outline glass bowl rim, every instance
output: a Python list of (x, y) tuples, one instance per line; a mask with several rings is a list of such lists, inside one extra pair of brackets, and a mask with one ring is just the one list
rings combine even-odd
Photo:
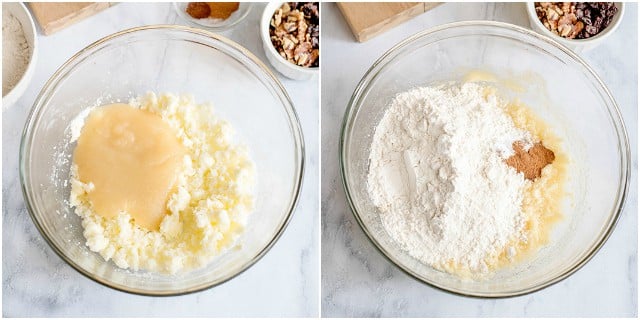
[[(104, 286), (123, 292), (146, 296), (178, 296), (203, 291), (224, 283), (238, 276), (255, 264), (272, 248), (282, 235), (291, 220), (300, 198), (305, 168), (305, 144), (300, 121), (291, 98), (282, 83), (268, 67), (250, 51), (239, 44), (225, 37), (210, 31), (188, 26), (165, 24), (157, 24), (130, 28), (106, 36), (88, 45), (66, 60), (49, 78), (38, 94), (28, 115), (21, 137), (19, 156), (19, 170), (21, 187), (26, 208), (35, 226), (45, 241), (62, 260), (82, 275)], [(112, 282), (107, 279), (98, 278), (91, 272), (81, 267), (68, 257), (54, 244), (36, 216), (32, 198), (31, 184), (27, 182), (26, 154), (33, 143), (33, 124), (38, 121), (44, 104), (42, 100), (57, 85), (59, 81), (67, 76), (67, 69), (75, 65), (86, 54), (104, 44), (125, 36), (149, 30), (164, 30), (184, 32), (211, 39), (231, 48), (247, 58), (260, 70), (267, 81), (278, 92), (281, 105), (285, 110), (289, 124), (293, 132), (294, 152), (296, 160), (296, 166), (293, 190), (285, 217), (280, 223), (271, 240), (252, 257), (233, 273), (221, 279), (179, 290), (167, 290), (157, 291), (130, 287)], [(221, 52), (229, 55), (229, 48), (220, 48)]]
[[(608, 239), (616, 226), (627, 199), (631, 173), (630, 162), (630, 149), (626, 127), (618, 106), (610, 91), (594, 70), (580, 57), (561, 43), (549, 37), (510, 23), (482, 20), (468, 20), (448, 23), (432, 27), (414, 34), (397, 43), (381, 55), (364, 74), (355, 89), (347, 105), (343, 118), (340, 135), (339, 153), (340, 171), (342, 183), (350, 210), (364, 233), (377, 250), (384, 257), (403, 272), (413, 278), (436, 289), (461, 296), (475, 298), (505, 298), (521, 296), (541, 290), (566, 279), (580, 269), (593, 258)], [(467, 292), (442, 285), (426, 279), (398, 261), (378, 242), (364, 222), (357, 210), (348, 180), (349, 173), (346, 165), (347, 133), (350, 133), (354, 115), (359, 111), (361, 96), (373, 80), (378, 77), (379, 70), (395, 59), (394, 53), (425, 37), (438, 33), (465, 27), (487, 27), (496, 30), (500, 29), (522, 34), (526, 37), (534, 38), (558, 49), (568, 56), (569, 60), (575, 61), (596, 80), (597, 84), (604, 93), (612, 106), (606, 105), (608, 113), (613, 121), (613, 126), (617, 136), (620, 155), (620, 162), (621, 178), (618, 185), (617, 194), (612, 213), (609, 218), (608, 225), (604, 233), (588, 251), (584, 257), (565, 272), (554, 278), (527, 288), (511, 292), (485, 293)], [(526, 39), (511, 39), (521, 41), (526, 41)]]

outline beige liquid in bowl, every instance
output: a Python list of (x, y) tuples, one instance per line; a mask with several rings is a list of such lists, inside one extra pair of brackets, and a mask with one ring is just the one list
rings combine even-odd
[(238, 241), (243, 233), (254, 202), (255, 167), (245, 146), (233, 139), (234, 131), (230, 124), (216, 115), (212, 105), (196, 103), (192, 97), (149, 93), (122, 104), (107, 105), (93, 109), (88, 116), (81, 114), (73, 126), (77, 143), (70, 174), (71, 190), (69, 202), (82, 219), (83, 235), (90, 250), (97, 252), (107, 261), (112, 260), (119, 268), (174, 274), (203, 267), (231, 248), (242, 244)]
[(74, 161), (78, 166), (79, 178), (83, 181), (90, 181), (95, 188), (87, 195), (96, 213), (106, 218), (113, 218), (123, 211), (130, 213), (136, 224), (148, 230), (157, 231), (166, 211), (166, 204), (175, 182), (185, 150), (171, 127), (156, 114), (124, 104), (112, 104), (94, 110), (88, 118), (80, 136), (74, 154)]

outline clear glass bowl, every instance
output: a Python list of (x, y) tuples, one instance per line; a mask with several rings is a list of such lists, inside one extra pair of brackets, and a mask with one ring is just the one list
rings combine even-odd
[[(202, 290), (229, 280), (259, 260), (278, 239), (290, 219), (299, 195), (303, 171), (304, 145), (300, 125), (291, 100), (282, 85), (270, 70), (251, 53), (230, 40), (203, 30), (178, 26), (148, 26), (122, 31), (95, 42), (72, 57), (50, 78), (36, 99), (23, 133), (20, 155), (20, 170), (22, 187), (28, 210), (35, 224), (48, 243), (69, 265), (90, 278), (118, 290), (147, 295), (176, 295)], [(246, 144), (256, 165), (257, 178), (255, 211), (251, 214), (246, 231), (238, 241), (243, 245), (218, 257), (205, 268), (173, 276), (123, 270), (86, 248), (79, 218), (68, 205), (70, 186), (68, 182), (71, 157), (75, 144), (70, 144), (70, 121), (88, 107), (126, 100), (149, 91), (193, 94), (196, 101), (212, 103), (218, 115), (229, 121), (236, 131), (238, 140)]]
[[(630, 174), (630, 153), (626, 131), (616, 103), (606, 87), (590, 67), (571, 51), (549, 38), (510, 24), (494, 22), (469, 21), (444, 25), (416, 34), (393, 47), (377, 60), (364, 76), (354, 93), (344, 116), (341, 140), (341, 166), (343, 182), (351, 208), (360, 225), (373, 243), (387, 258), (410, 275), (437, 288), (464, 295), (482, 297), (504, 297), (525, 294), (544, 288), (569, 276), (586, 263), (604, 243), (612, 231), (622, 209), (627, 193)], [(460, 81), (471, 70), (482, 70), (504, 78), (520, 78), (526, 84), (523, 91), (512, 92), (544, 119), (563, 140), (568, 152), (572, 157), (567, 188), (574, 194), (564, 202), (563, 220), (553, 226), (550, 243), (534, 255), (515, 265), (502, 269), (488, 279), (479, 281), (465, 280), (437, 270), (416, 260), (401, 249), (386, 232), (380, 221), (378, 209), (372, 204), (366, 188), (370, 147), (374, 131), (390, 102), (396, 94), (414, 87), (445, 81)], [(510, 96), (509, 84), (502, 91)]]
[(226, 19), (197, 19), (190, 16), (186, 11), (189, 2), (174, 2), (173, 5), (176, 12), (182, 19), (192, 26), (205, 29), (210, 31), (219, 32), (229, 29), (236, 25), (245, 19), (253, 6), (253, 3), (247, 2), (240, 2), (238, 9), (234, 12)]

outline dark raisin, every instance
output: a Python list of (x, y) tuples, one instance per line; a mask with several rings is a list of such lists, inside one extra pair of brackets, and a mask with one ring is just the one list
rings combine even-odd
[(585, 25), (584, 29), (575, 37), (579, 39), (588, 38), (597, 34), (606, 28), (610, 24), (618, 10), (614, 3), (610, 2), (586, 2), (582, 3), (576, 3), (575, 7), (576, 9), (576, 18)]
[(319, 21), (318, 7), (317, 3), (305, 3), (302, 8), (302, 12), (303, 12), (306, 18), (310, 20), (310, 22), (317, 24)]
[(308, 30), (309, 33), (311, 37), (319, 37), (319, 26), (316, 24), (310, 24), (307, 30)]
[(602, 25), (603, 19), (600, 15), (599, 17), (597, 17), (593, 23), (593, 27), (594, 26), (598, 29), (600, 29)]

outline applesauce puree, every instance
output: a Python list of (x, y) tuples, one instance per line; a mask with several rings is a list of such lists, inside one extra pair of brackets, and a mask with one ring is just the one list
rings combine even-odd
[(105, 218), (113, 218), (123, 211), (129, 213), (137, 225), (151, 231), (156, 231), (167, 211), (166, 204), (173, 187), (186, 151), (173, 130), (159, 115), (124, 104), (112, 104), (97, 108), (90, 113), (80, 134), (74, 154), (74, 162), (78, 167), (79, 179), (94, 186), (87, 195), (95, 213)]

